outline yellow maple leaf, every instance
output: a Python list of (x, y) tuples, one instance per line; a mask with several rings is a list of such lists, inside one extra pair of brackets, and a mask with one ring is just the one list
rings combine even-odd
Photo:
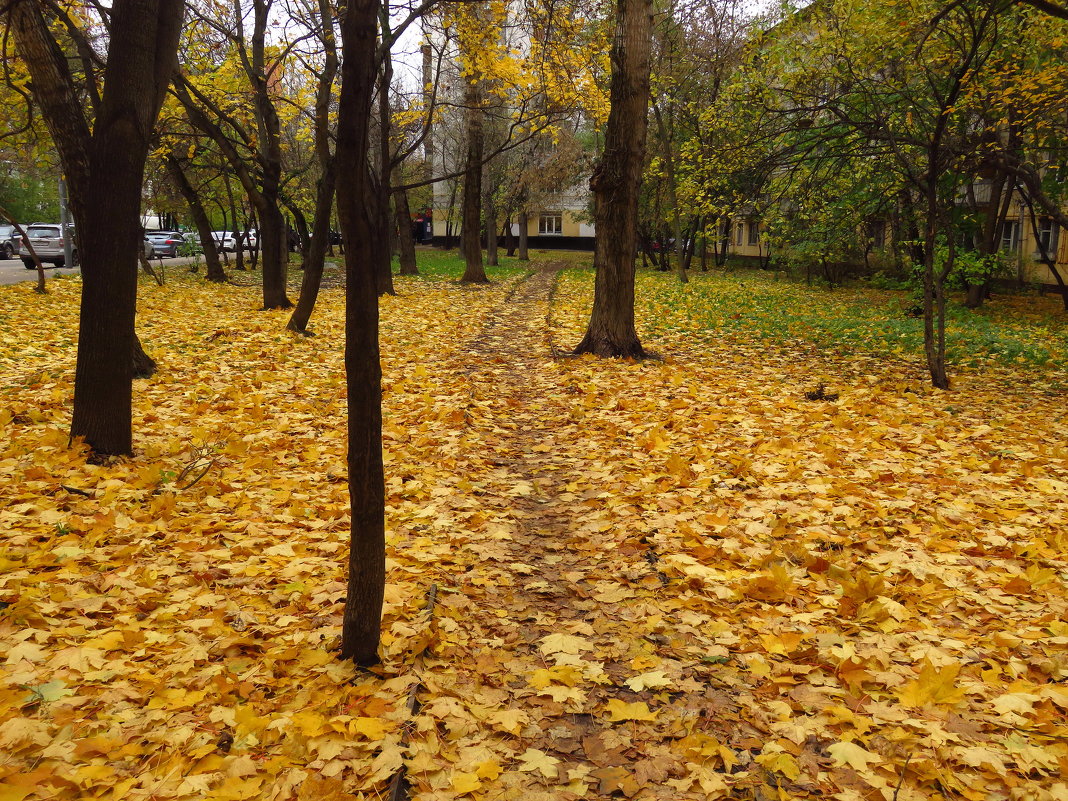
[(606, 706), (610, 722), (617, 722), (626, 720), (651, 721), (656, 719), (657, 712), (650, 710), (645, 702), (638, 702), (628, 703), (618, 699), (610, 699)]
[(780, 773), (791, 780), (795, 780), (799, 778), (800, 774), (800, 768), (796, 760), (792, 755), (782, 752), (772, 753), (762, 754), (755, 757), (756, 762), (769, 771)]
[(453, 774), (451, 782), (453, 792), (459, 795), (471, 793), (481, 788), (481, 779), (476, 773), (470, 773), (458, 772)]
[(373, 741), (382, 740), (387, 732), (393, 728), (393, 724), (391, 722), (372, 717), (356, 717), (349, 724), (349, 729), (351, 733), (360, 734)]
[(529, 719), (526, 713), (518, 709), (507, 709), (498, 711), (491, 715), (488, 722), (494, 724), (504, 731), (513, 734), (518, 734), (521, 728), (522, 724), (526, 723)]
[(539, 772), (547, 778), (555, 778), (558, 774), (558, 768), (559, 760), (538, 749), (529, 748), (518, 757), (523, 764), (518, 768), (522, 772)]
[(957, 687), (955, 683), (961, 667), (959, 663), (952, 663), (942, 668), (936, 668), (929, 659), (925, 659), (919, 678), (907, 684), (898, 694), (901, 704), (912, 707), (920, 707), (930, 704), (940, 704), (953, 705), (964, 699), (964, 690)]
[(661, 670), (657, 670), (640, 674), (629, 679), (625, 683), (630, 689), (636, 692), (646, 689), (658, 689), (670, 686), (672, 682)]
[(594, 646), (585, 639), (577, 636), (560, 633), (553, 633), (541, 639), (541, 651), (549, 655), (561, 653), (565, 654), (576, 655), (585, 650), (592, 650)]
[(492, 781), (498, 778), (502, 771), (500, 766), (495, 759), (489, 759), (479, 764), (475, 772), (478, 777)]
[(860, 772), (867, 772), (869, 763), (874, 762), (879, 763), (883, 761), (882, 757), (866, 750), (852, 742), (844, 741), (833, 744), (826, 749), (835, 761), (836, 766), (848, 766)]

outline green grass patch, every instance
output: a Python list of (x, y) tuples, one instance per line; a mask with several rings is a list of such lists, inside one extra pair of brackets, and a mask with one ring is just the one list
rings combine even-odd
[[(465, 266), (464, 259), (458, 250), (443, 250), (420, 247), (417, 251), (417, 265), (420, 275), (413, 277), (429, 280), (459, 280), (463, 274)], [(491, 281), (504, 278), (531, 269), (532, 262), (524, 262), (512, 257), (508, 257), (501, 254), (499, 258), (499, 265), (495, 267), (486, 266), (486, 272)], [(395, 274), (399, 269), (398, 260), (394, 258), (392, 263)]]
[[(767, 272), (734, 270), (730, 272), (692, 273), (690, 283), (682, 286), (672, 274), (644, 271), (638, 273), (636, 310), (644, 326), (643, 337), (688, 331), (696, 335), (752, 337), (774, 341), (806, 341), (830, 350), (923, 358), (923, 321), (904, 314), (910, 299), (907, 292), (870, 288), (821, 289), (786, 280)], [(1064, 367), (1068, 353), (1068, 315), (1061, 311), (1059, 299), (1001, 295), (977, 310), (966, 309), (957, 297), (947, 303), (946, 338), (949, 363), (975, 367), (988, 362), (1035, 367)], [(570, 273), (567, 280), (592, 282), (591, 274)]]

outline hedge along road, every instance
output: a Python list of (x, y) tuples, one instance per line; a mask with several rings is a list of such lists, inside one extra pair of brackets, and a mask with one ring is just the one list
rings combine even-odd
[[(37, 281), (37, 269), (26, 269), (20, 258), (4, 260), (0, 258), (0, 285), (7, 285), (27, 281)], [(155, 257), (149, 261), (154, 268), (158, 267), (161, 262), (165, 270), (170, 267), (194, 264), (196, 257), (161, 258)], [(78, 266), (58, 268), (49, 263), (44, 263), (46, 279), (53, 276), (70, 276), (80, 274), (80, 270)], [(234, 254), (227, 254), (232, 260)], [(201, 265), (204, 257), (200, 257)]]

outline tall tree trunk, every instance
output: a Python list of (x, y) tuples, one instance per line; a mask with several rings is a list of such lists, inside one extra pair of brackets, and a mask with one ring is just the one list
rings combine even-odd
[(465, 100), (467, 120), (467, 147), (462, 202), (461, 249), (465, 262), (465, 270), (461, 278), (463, 283), (490, 283), (484, 268), (481, 245), (482, 163), (484, 142), (480, 79), (476, 76), (469, 76), (465, 88)]
[(177, 159), (172, 154), (166, 157), (166, 167), (180, 193), (184, 198), (192, 216), (200, 238), (206, 266), (207, 277), (209, 281), (220, 283), (226, 282), (227, 278), (211, 235), (212, 231), (211, 224), (203, 204)]
[[(389, 95), (392, 79), (392, 63), (388, 48), (383, 52), (378, 76), (378, 114), (379, 118), (378, 165), (375, 175), (377, 226), (380, 247), (376, 247), (377, 261), (378, 295), (396, 295), (392, 273), (392, 257), (394, 237), (392, 216), (390, 212), (392, 157), (390, 144), (391, 114)], [(384, 35), (388, 34), (389, 14), (389, 0), (383, 0), (380, 9), (380, 28)]]
[[(949, 384), (945, 362), (944, 316), (945, 307), (944, 280), (950, 269), (955, 255), (952, 237), (949, 242), (950, 253), (945, 267), (939, 270), (935, 263), (936, 237), (938, 213), (937, 186), (935, 179), (928, 177), (926, 190), (926, 214), (924, 244), (924, 333), (925, 355), (933, 386), (948, 390)], [(933, 157), (927, 175), (935, 175)]]
[(330, 157), (317, 186), (317, 196), (312, 229), (307, 248), (303, 253), (303, 269), (300, 293), (295, 307), (287, 326), (289, 330), (305, 334), (309, 333), (307, 326), (316, 303), (321, 284), (330, 233), (329, 229), (335, 188), (335, 172), (333, 164), (333, 157)]
[(330, 227), (336, 183), (335, 161), (330, 149), (330, 113), (335, 78), (339, 67), (334, 31), (333, 8), (329, 0), (319, 0), (319, 14), (324, 52), (324, 64), (317, 88), (315, 110), (315, 149), (320, 168), (320, 177), (317, 183), (313, 227), (310, 237), (302, 214), (295, 210), (295, 218), (302, 229), (302, 241), (303, 273), (300, 293), (297, 304), (287, 325), (288, 329), (301, 333), (308, 333), (307, 327), (319, 293), (330, 235)]
[(403, 189), (398, 189), (393, 191), (394, 210), (399, 239), (399, 275), (419, 275), (416, 254), (415, 243), (412, 233), (412, 223), (407, 191)]
[(486, 226), (486, 238), (487, 266), (499, 266), (498, 249), (498, 244), (496, 224), (496, 210), (492, 193), (487, 193), (485, 206)]
[(529, 222), (527, 209), (523, 208), (519, 213), (518, 225), (519, 229), (518, 236), (518, 260), (523, 261), (529, 261), (528, 240), (528, 234)]
[[(674, 157), (670, 136), (670, 128), (666, 123), (658, 106), (654, 104), (653, 109), (657, 124), (667, 180), (668, 198), (671, 208), (672, 229), (675, 240), (675, 247), (676, 257), (674, 266), (677, 278), (683, 284), (688, 283), (685, 252), (685, 242), (678, 199), (676, 175)], [(665, 257), (670, 258), (667, 254), (665, 249)]]
[(506, 217), (503, 228), (504, 244), (506, 251), (506, 255), (514, 258), (516, 250), (516, 238), (514, 234), (513, 229), (511, 214)]
[(380, 6), (379, 0), (350, 0), (342, 20), (342, 81), (339, 100), (336, 167), (348, 177), (337, 187), (337, 204), (346, 250), (346, 333), (345, 362), (348, 409), (348, 447), (347, 456), (351, 519), (347, 593), (343, 617), (341, 656), (360, 665), (377, 664), (385, 581), (384, 472), (382, 455), (381, 372), (378, 331), (379, 310), (375, 269), (377, 229), (377, 197), (367, 165), (369, 150), (368, 124), (376, 72), (376, 23)]
[(574, 353), (590, 353), (604, 357), (625, 357), (642, 358), (645, 354), (636, 332), (634, 320), (634, 286), (638, 197), (644, 162), (650, 82), (651, 24), (652, 0), (617, 0), (616, 25), (611, 57), (610, 112), (606, 130), (604, 151), (589, 182), (594, 195), (596, 229), (595, 262), (597, 266), (593, 310), (585, 336)]
[(58, 151), (70, 189), (71, 205), (78, 233), (83, 281), (71, 437), (82, 437), (97, 454), (128, 454), (132, 452), (132, 401), (133, 357), (138, 346), (135, 329), (138, 252), (142, 246), (140, 219), (141, 192), (152, 128), (175, 66), (184, 7), (182, 0), (118, 0), (112, 3), (108, 55), (103, 88), (91, 130), (82, 108), (84, 96), (68, 70), (66, 56), (52, 34), (43, 13), (44, 4), (22, 0), (7, 7), (17, 49), (32, 76), (34, 94)]

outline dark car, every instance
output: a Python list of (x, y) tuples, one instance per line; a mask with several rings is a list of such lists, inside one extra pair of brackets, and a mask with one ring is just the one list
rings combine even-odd
[(166, 231), (150, 231), (146, 233), (146, 237), (152, 245), (155, 256), (164, 257), (174, 257), (178, 255), (180, 250), (187, 241), (180, 232)]
[(4, 224), (0, 226), (0, 259), (11, 259), (16, 258), (19, 251), (20, 240), (20, 236), (15, 226), (8, 224)]

